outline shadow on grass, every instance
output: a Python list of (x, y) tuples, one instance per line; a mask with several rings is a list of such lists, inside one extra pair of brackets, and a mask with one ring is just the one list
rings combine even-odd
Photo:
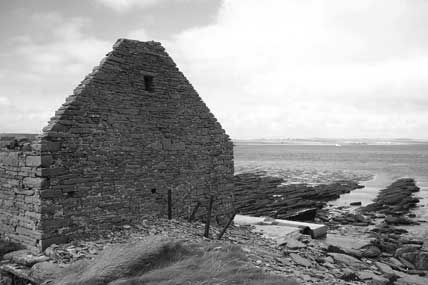
[(50, 284), (72, 285), (77, 284), (109, 284), (113, 285), (136, 284), (244, 284), (250, 285), (263, 284), (278, 284), (293, 285), (298, 283), (280, 276), (265, 273), (260, 269), (253, 267), (248, 261), (243, 250), (239, 246), (202, 243), (198, 244), (186, 244), (182, 242), (151, 237), (138, 243), (121, 245), (106, 249), (92, 262), (85, 261), (74, 264), (66, 268), (59, 277)]

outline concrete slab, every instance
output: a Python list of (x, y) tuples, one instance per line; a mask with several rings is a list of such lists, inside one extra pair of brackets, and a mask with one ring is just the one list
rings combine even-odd
[[(255, 217), (244, 215), (236, 215), (234, 219), (234, 223), (240, 225), (252, 225), (256, 226), (257, 231), (264, 229), (265, 232), (270, 232), (265, 235), (270, 235), (278, 237), (282, 232), (282, 239), (286, 235), (301, 231), (303, 229), (314, 238), (326, 237), (327, 231), (327, 226), (320, 224), (307, 223), (301, 222), (284, 220), (280, 219), (275, 219), (267, 217)], [(270, 228), (264, 228), (267, 226), (271, 226)]]
[(328, 227), (322, 224), (307, 223), (303, 222), (285, 220), (277, 219), (274, 220), (280, 225), (292, 227), (302, 228), (305, 229), (309, 229), (308, 233), (313, 237), (311, 238), (321, 238), (326, 236), (327, 234)]

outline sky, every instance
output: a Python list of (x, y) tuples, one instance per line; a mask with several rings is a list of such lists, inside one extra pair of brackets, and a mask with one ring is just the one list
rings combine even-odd
[(0, 0), (0, 132), (20, 132), (39, 133), (60, 105), (85, 76), (96, 66), (118, 38), (160, 41), (232, 138), (237, 139), (264, 138), (428, 138), (428, 0), (157, 0)]

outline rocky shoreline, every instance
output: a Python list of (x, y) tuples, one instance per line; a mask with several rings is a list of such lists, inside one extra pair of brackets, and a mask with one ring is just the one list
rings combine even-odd
[(327, 202), (338, 198), (343, 194), (359, 188), (363, 187), (356, 182), (351, 180), (336, 181), (329, 184), (321, 184), (314, 186), (301, 183), (297, 184), (285, 184), (286, 181), (282, 178), (269, 176), (262, 172), (255, 173), (249, 172), (235, 175), (234, 180), (235, 187), (233, 192), (236, 202), (235, 207), (242, 214), (256, 216), (266, 216), (279, 219), (306, 220), (313, 218), (318, 210), (325, 206)]
[[(418, 189), (413, 179), (401, 179), (380, 192), (373, 205), (358, 208), (352, 207), (329, 207), (327, 201), (338, 195), (355, 189), (356, 183), (313, 186), (295, 185), (282, 185), (281, 179), (256, 174), (239, 176), (235, 196), (241, 205), (248, 205), (241, 208), (243, 212), (263, 215), (272, 214), (287, 215), (308, 206), (317, 205), (316, 221), (326, 224), (329, 228), (327, 238), (319, 240), (303, 234), (294, 234), (285, 238), (283, 243), (279, 244), (253, 231), (251, 226), (231, 226), (221, 241), (215, 240), (221, 228), (213, 226), (209, 240), (203, 237), (204, 223), (148, 218), (140, 224), (126, 226), (121, 230), (95, 240), (78, 241), (68, 244), (50, 246), (43, 254), (34, 255), (27, 251), (19, 251), (6, 255), (0, 265), (3, 270), (31, 281), (35, 284), (54, 279), (55, 275), (70, 264), (83, 259), (91, 260), (109, 246), (143, 239), (149, 236), (166, 236), (191, 242), (205, 241), (239, 245), (247, 254), (249, 262), (254, 266), (271, 273), (289, 277), (303, 284), (428, 284), (428, 240), (417, 239), (408, 234), (392, 217), (414, 223), (421, 222), (413, 220), (412, 210), (417, 204), (414, 194)], [(284, 203), (291, 198), (291, 189), (295, 189), (295, 199), (303, 199), (301, 204)], [(279, 210), (283, 201), (283, 207), (293, 206), (282, 213)], [(266, 189), (264, 199), (259, 195)], [(11, 276), (7, 274), (2, 277), (10, 280)], [(262, 205), (268, 205), (264, 211)], [(302, 194), (307, 189), (308, 193)]]

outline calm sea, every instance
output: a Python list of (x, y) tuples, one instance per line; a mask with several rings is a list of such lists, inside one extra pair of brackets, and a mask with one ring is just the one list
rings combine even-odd
[(422, 190), (415, 194), (421, 198), (420, 206), (415, 212), (419, 219), (428, 221), (428, 144), (395, 145), (322, 145), (244, 144), (235, 144), (235, 172), (256, 171), (262, 170), (269, 174), (282, 177), (290, 183), (323, 183), (341, 179), (353, 179), (358, 180), (366, 187), (344, 195), (334, 203), (338, 205), (348, 205), (353, 201), (360, 201), (364, 204), (370, 203), (379, 190), (387, 186), (397, 179), (403, 177), (410, 177), (415, 179), (417, 184)]

